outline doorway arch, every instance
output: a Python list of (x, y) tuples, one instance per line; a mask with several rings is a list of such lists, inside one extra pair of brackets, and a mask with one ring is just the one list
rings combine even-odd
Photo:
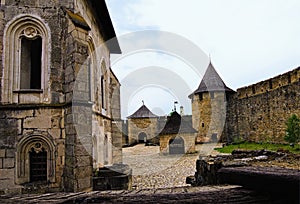
[(184, 140), (180, 137), (175, 137), (177, 138), (171, 139), (169, 141), (169, 154), (184, 154), (185, 152)]
[(139, 132), (138, 139), (138, 143), (146, 143), (147, 141), (147, 134), (145, 132), (141, 132), (140, 134)]

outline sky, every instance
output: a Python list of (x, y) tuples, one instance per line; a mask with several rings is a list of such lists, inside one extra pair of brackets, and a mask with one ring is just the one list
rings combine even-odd
[[(119, 79), (121, 84), (121, 110), (123, 118), (127, 117), (140, 107), (143, 100), (149, 109), (158, 115), (166, 115), (173, 109), (174, 101), (178, 101), (177, 110), (182, 104), (185, 114), (191, 114), (191, 102), (188, 97), (197, 87), (210, 60), (226, 84), (234, 90), (284, 73), (300, 66), (300, 0), (294, 0), (165, 0), (106, 0), (112, 21), (123, 53), (121, 57), (115, 57), (112, 61), (112, 68)], [(150, 47), (153, 42), (158, 44), (167, 42), (162, 49)], [(185, 44), (192, 48), (194, 45), (200, 49), (186, 49)], [(187, 54), (193, 56), (193, 59), (183, 56)], [(128, 46), (136, 46), (129, 52)], [(196, 63), (192, 62), (195, 58), (200, 60)], [(150, 33), (151, 37), (143, 37)], [(138, 32), (137, 36), (131, 34)]]

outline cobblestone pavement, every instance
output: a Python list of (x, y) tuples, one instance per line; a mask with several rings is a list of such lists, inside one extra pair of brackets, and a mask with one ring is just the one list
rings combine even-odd
[[(199, 157), (199, 153), (182, 155), (159, 155), (159, 146), (146, 146), (143, 144), (139, 144), (132, 147), (123, 148), (123, 162), (131, 167), (133, 171), (133, 188), (136, 189), (163, 188), (167, 188), (183, 186), (189, 186), (185, 182), (187, 176), (194, 175), (196, 166), (196, 161)], [(201, 145), (197, 145), (196, 150), (198, 153), (201, 149)]]
[[(252, 191), (236, 186), (229, 185), (211, 186), (193, 187), (185, 185), (185, 177), (194, 174), (195, 170), (195, 163), (199, 154), (192, 154), (181, 156), (165, 156), (159, 155), (159, 147), (151, 146), (137, 145), (136, 147), (124, 148), (124, 162), (132, 166), (134, 175), (133, 178), (133, 184), (136, 188), (132, 190), (108, 191), (95, 191), (89, 192), (67, 193), (61, 192), (57, 193), (35, 194), (9, 195), (0, 195), (0, 203), (28, 203), (51, 204), (66, 203), (64, 204), (95, 203), (103, 204), (112, 203), (145, 203), (149, 204), (164, 203), (203, 203), (207, 204), (232, 203), (254, 203), (258, 204), (267, 203), (298, 203), (298, 201), (292, 201), (281, 195), (269, 195)], [(197, 146), (196, 150), (201, 151), (201, 146)], [(211, 152), (211, 154), (216, 154), (216, 152)]]

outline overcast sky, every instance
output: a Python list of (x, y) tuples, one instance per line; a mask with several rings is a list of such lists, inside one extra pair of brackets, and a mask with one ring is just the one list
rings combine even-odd
[[(226, 84), (234, 90), (275, 76), (298, 67), (300, 63), (300, 0), (294, 0), (165, 0), (106, 0), (113, 24), (118, 37), (137, 31), (153, 30), (170, 32), (187, 39), (199, 47), (206, 55), (210, 55), (214, 66)], [(176, 95), (176, 91), (164, 84), (153, 85), (145, 84), (134, 89), (126, 90), (132, 80), (128, 80), (129, 74), (134, 81), (134, 73), (151, 66), (157, 68), (148, 68), (155, 70), (159, 67), (170, 71), (172, 65), (172, 71), (175, 75), (182, 76), (182, 72), (189, 72), (190, 67), (177, 57), (163, 54), (139, 52), (140, 53), (124, 57), (112, 66), (122, 85), (121, 93), (122, 111), (122, 118), (126, 117), (141, 105), (141, 100), (144, 100), (146, 105), (157, 114), (164, 115), (171, 111), (174, 100), (180, 100), (180, 96)], [(201, 77), (191, 71), (189, 77), (182, 80), (188, 84), (190, 90), (195, 90), (200, 83)], [(191, 112), (190, 102), (187, 96), (191, 93), (186, 93), (186, 100), (181, 100), (179, 105), (183, 105), (187, 114)], [(207, 66), (208, 58), (206, 59), (203, 66)], [(151, 64), (155, 60), (161, 62)], [(123, 45), (120, 41), (121, 50)]]

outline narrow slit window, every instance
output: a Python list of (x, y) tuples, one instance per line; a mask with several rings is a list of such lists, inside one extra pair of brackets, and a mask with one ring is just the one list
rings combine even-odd
[(41, 89), (41, 67), (42, 47), (42, 38), (38, 37), (32, 40), (24, 37), (21, 40), (21, 51), (20, 84), (20, 89)]
[(104, 76), (101, 76), (101, 98), (102, 108), (105, 109), (106, 108), (105, 103), (105, 81)]
[(201, 92), (199, 95), (199, 100), (202, 101), (203, 99), (203, 94)]

